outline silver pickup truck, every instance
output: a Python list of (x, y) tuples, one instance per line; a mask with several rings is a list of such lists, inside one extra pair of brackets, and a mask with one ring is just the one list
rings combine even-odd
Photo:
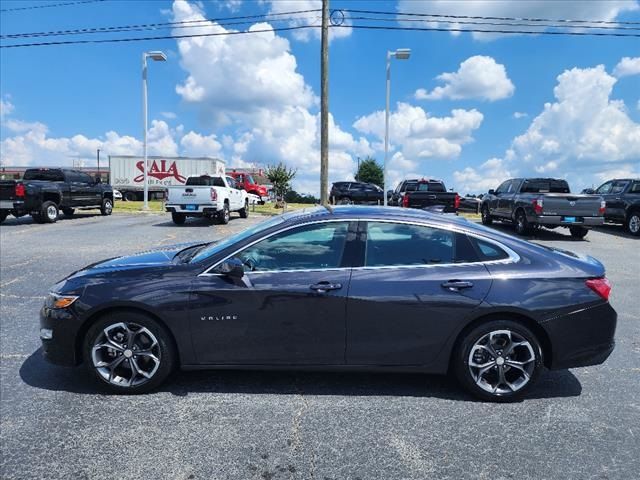
[(241, 218), (247, 218), (249, 213), (249, 201), (247, 195), (242, 186), (238, 185), (232, 177), (203, 175), (188, 178), (184, 186), (172, 186), (167, 189), (167, 198), (164, 209), (172, 214), (172, 219), (175, 224), (183, 224), (187, 217), (205, 217), (211, 220), (217, 219), (221, 224), (228, 224), (231, 212), (238, 212)]
[(543, 178), (518, 178), (505, 181), (495, 190), (491, 190), (483, 197), (481, 211), (483, 224), (488, 225), (495, 220), (510, 222), (514, 224), (517, 233), (521, 235), (531, 234), (537, 227), (555, 228), (560, 226), (569, 228), (571, 235), (576, 238), (583, 238), (588, 232), (589, 227), (601, 225), (604, 223), (605, 202), (601, 197), (571, 193), (567, 182), (563, 179)]

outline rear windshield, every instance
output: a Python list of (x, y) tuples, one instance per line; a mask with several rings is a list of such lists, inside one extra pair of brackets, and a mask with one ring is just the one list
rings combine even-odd
[(203, 176), (199, 177), (189, 177), (186, 182), (186, 185), (191, 186), (214, 186), (223, 187), (224, 183), (221, 177), (216, 177)]
[(417, 189), (418, 191), (441, 192), (446, 192), (446, 190), (443, 183), (437, 182), (420, 182)]
[(58, 182), (63, 182), (65, 181), (63, 172), (61, 170), (51, 169), (29, 169), (31, 170), (26, 170), (22, 180), (36, 180)]
[(533, 179), (531, 180), (525, 180), (521, 189), (521, 192), (526, 193), (570, 193), (569, 185), (565, 180), (545, 179)]

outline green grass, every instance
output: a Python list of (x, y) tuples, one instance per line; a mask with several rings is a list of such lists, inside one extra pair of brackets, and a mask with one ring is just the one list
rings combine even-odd
[[(259, 214), (272, 216), (284, 213), (283, 208), (275, 208), (275, 203), (273, 202), (271, 203), (267, 203), (263, 205), (256, 205), (250, 207), (250, 213), (255, 213)], [(310, 208), (314, 206), (313, 204), (288, 203), (287, 205), (286, 212), (288, 212), (305, 208)]]
[[(128, 201), (116, 200), (114, 203), (113, 213), (142, 213), (144, 201)], [(149, 208), (148, 212), (164, 212), (164, 203), (161, 201), (156, 200), (148, 202)]]

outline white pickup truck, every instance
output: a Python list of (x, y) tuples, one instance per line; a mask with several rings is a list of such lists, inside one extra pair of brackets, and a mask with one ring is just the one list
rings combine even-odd
[(246, 193), (241, 186), (238, 186), (233, 178), (228, 176), (215, 176), (203, 175), (188, 178), (184, 186), (173, 186), (167, 188), (167, 199), (165, 203), (165, 209), (172, 214), (172, 219), (175, 224), (183, 224), (187, 217), (206, 217), (212, 220), (217, 219), (221, 224), (228, 224), (231, 212), (237, 211), (241, 218), (247, 218), (249, 211), (249, 201)]

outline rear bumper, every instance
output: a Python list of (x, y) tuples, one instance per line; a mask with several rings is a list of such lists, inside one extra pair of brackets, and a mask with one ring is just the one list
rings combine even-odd
[(572, 226), (584, 226), (588, 227), (595, 226), (599, 226), (604, 224), (604, 217), (581, 217), (579, 216), (573, 217), (577, 221), (571, 222), (564, 221), (565, 216), (556, 215), (552, 216), (533, 216), (527, 220), (531, 223), (536, 223), (542, 225), (565, 226), (569, 227)]
[(187, 204), (166, 204), (165, 207), (166, 212), (173, 213), (179, 213), (191, 216), (216, 215), (218, 211), (217, 204), (203, 204), (197, 205), (196, 210), (187, 209)]
[(614, 349), (615, 343), (614, 336), (617, 323), (617, 314), (608, 302), (588, 307), (569, 314), (543, 321), (542, 326), (547, 333), (551, 342), (552, 358), (550, 364), (550, 369), (561, 369), (581, 367), (601, 364), (607, 359)]
[(0, 210), (24, 210), (24, 201), (2, 200), (0, 200)]

